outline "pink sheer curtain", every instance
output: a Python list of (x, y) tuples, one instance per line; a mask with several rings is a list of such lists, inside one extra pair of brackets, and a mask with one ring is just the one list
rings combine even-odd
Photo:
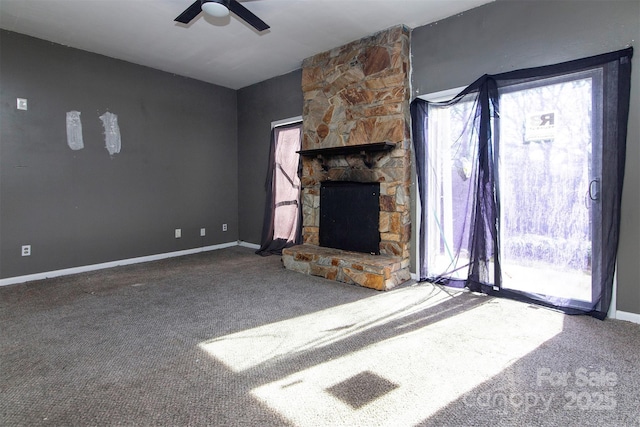
[(266, 197), (261, 247), (256, 253), (265, 256), (273, 254), (281, 254), (283, 248), (301, 243), (301, 214), (300, 193), (301, 189), (299, 173), (300, 163), (300, 157), (298, 153), (301, 147), (301, 135), (302, 123), (295, 123), (274, 128), (271, 135), (271, 147), (269, 161), (269, 166), (265, 188), (266, 192)]
[(300, 127), (276, 129), (276, 149), (275, 158), (276, 162), (275, 175), (275, 195), (274, 199), (275, 205), (274, 228), (273, 240), (282, 239), (288, 242), (295, 240), (299, 220), (298, 203), (300, 188), (300, 179), (298, 175), (299, 154), (296, 152), (300, 150)]

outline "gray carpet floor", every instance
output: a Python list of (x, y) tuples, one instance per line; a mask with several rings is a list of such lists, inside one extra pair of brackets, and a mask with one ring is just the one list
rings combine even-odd
[(175, 426), (506, 426), (529, 425), (562, 426), (640, 426), (640, 326), (627, 322), (566, 315), (519, 302), (448, 290), (425, 284), (410, 284), (385, 293), (342, 284), (283, 270), (279, 257), (259, 257), (247, 248), (235, 247), (213, 252), (33, 282), (0, 288), (0, 426), (148, 426), (152, 425)]

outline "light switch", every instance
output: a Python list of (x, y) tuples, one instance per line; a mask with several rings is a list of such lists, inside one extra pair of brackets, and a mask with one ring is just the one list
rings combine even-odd
[(23, 98), (17, 98), (17, 109), (20, 110), (28, 110), (27, 99)]

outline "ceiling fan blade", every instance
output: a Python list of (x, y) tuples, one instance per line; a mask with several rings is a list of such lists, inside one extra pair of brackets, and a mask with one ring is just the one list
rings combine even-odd
[(187, 24), (192, 20), (199, 14), (200, 14), (202, 10), (201, 5), (201, 0), (197, 0), (177, 17), (174, 21), (182, 23)]
[(230, 0), (229, 5), (229, 10), (245, 21), (259, 31), (263, 31), (271, 27), (268, 25), (254, 14), (243, 6), (236, 0)]

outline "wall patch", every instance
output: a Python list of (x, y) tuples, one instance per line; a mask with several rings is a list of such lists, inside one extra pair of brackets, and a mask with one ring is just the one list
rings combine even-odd
[(102, 120), (104, 129), (105, 137), (105, 144), (108, 151), (111, 155), (119, 153), (121, 149), (121, 139), (119, 125), (118, 127), (117, 115), (109, 112), (105, 112), (100, 118)]
[(68, 145), (71, 149), (75, 151), (80, 150), (84, 148), (82, 132), (82, 125), (80, 117), (81, 112), (75, 111), (70, 111), (66, 113), (66, 119), (67, 141)]

